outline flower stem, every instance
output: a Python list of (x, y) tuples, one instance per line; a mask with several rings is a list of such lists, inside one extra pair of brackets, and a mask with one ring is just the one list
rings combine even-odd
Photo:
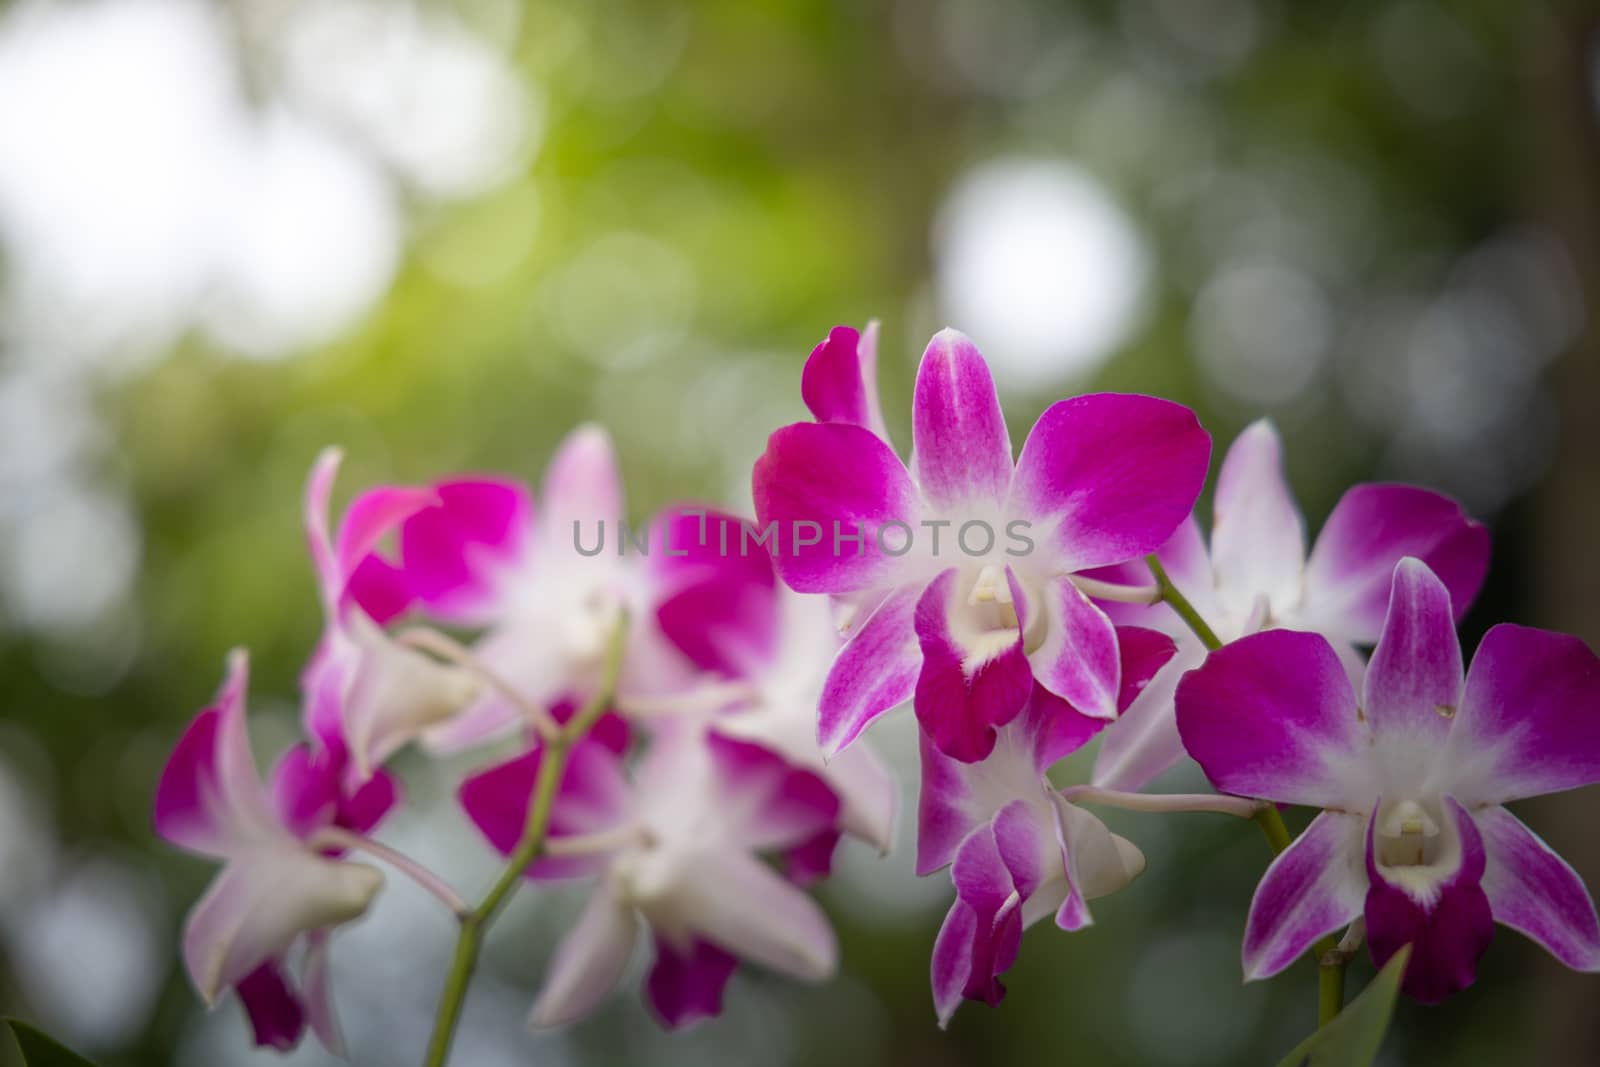
[(1092, 803), (1134, 811), (1158, 813), (1179, 812), (1201, 812), (1230, 815), (1242, 818), (1254, 818), (1261, 803), (1247, 798), (1218, 794), (1148, 794), (1100, 788), (1095, 786), (1077, 786), (1063, 790), (1063, 796), (1070, 801)]
[(1174, 585), (1156, 554), (1152, 553), (1146, 557), (1146, 561), (1155, 579), (1160, 601), (1168, 603), (1200, 640), (1208, 650), (1214, 651), (1222, 647), (1222, 642), (1189, 601)]
[[(1344, 977), (1350, 954), (1341, 950), (1341, 943), (1330, 935), (1316, 942), (1309, 953), (1319, 967), (1319, 1027), (1327, 1024), (1341, 1012), (1344, 999)], [(1223, 644), (1191, 603), (1174, 585), (1157, 556), (1151, 553), (1146, 559), (1154, 577), (1161, 601), (1169, 604), (1209, 651), (1217, 651)], [(1275, 805), (1265, 803), (1250, 815), (1260, 828), (1275, 856), (1280, 854), (1292, 844), (1293, 838)]]
[(442, 1067), (446, 1065), (468, 987), (479, 957), (482, 937), (519, 884), (530, 864), (544, 854), (556, 796), (571, 752), (611, 705), (620, 670), (627, 618), (619, 619), (606, 652), (600, 686), (579, 711), (544, 743), (542, 757), (521, 840), (502, 871), (478, 906), (463, 916), (455, 952), (441, 994), (435, 1025), (424, 1063), (426, 1067)]

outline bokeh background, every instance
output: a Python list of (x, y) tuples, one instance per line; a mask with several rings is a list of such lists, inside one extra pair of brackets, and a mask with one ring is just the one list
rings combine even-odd
[[(801, 360), (831, 324), (881, 317), (884, 405), (902, 442), (920, 346), (942, 324), (969, 331), (992, 360), (1014, 428), (1063, 395), (1090, 389), (1153, 391), (1196, 406), (1220, 443), (1264, 413), (1286, 434), (1292, 479), (1314, 527), (1350, 481), (1399, 477), (1451, 491), (1495, 529), (1494, 574), (1467, 626), (1469, 641), (1500, 618), (1600, 636), (1600, 379), (1594, 311), (1600, 298), (1600, 65), (1594, 9), (1578, 0), (1295, 3), (1291, 0), (704, 0), (16, 0), (0, 4), (0, 1009), (37, 1020), (109, 1066), (229, 1067), (275, 1060), (249, 1052), (237, 1006), (202, 1013), (176, 963), (177, 926), (212, 872), (151, 839), (149, 797), (170, 743), (217, 683), (230, 645), (253, 649), (260, 752), (295, 730), (295, 677), (320, 622), (298, 523), (302, 479), (320, 445), (344, 444), (350, 485), (479, 467), (537, 476), (553, 444), (579, 420), (601, 419), (618, 439), (635, 519), (683, 495), (740, 503), (767, 431), (798, 416)], [(1031, 931), (1000, 1009), (966, 1006), (946, 1034), (935, 1028), (925, 972), (949, 883), (912, 878), (909, 848), (887, 859), (852, 851), (824, 895), (844, 938), (842, 975), (817, 989), (741, 974), (721, 1020), (672, 1039), (658, 1033), (631, 991), (573, 1030), (530, 1038), (521, 1023), (544, 958), (573, 901), (524, 892), (494, 941), (460, 1044), (459, 1064), (1237, 1064), (1273, 1062), (1313, 1026), (1314, 977), (1302, 967), (1269, 984), (1240, 985), (1237, 937), (1267, 851), (1252, 829), (1211, 817), (1118, 819), (1150, 856), (1150, 870), (1079, 935)], [(1600, 987), (1502, 931), (1473, 989), (1436, 1011), (1402, 1005), (1386, 1063), (1600, 1063)], [(357, 1064), (417, 1061), (454, 930), (431, 903), (394, 878), (376, 913), (338, 941), (336, 987)], [(453, 767), (401, 761), (415, 804), (385, 834), (477, 893), (492, 864), (449, 801)], [(1539, 831), (1600, 886), (1593, 791), (1527, 805)], [(873, 736), (908, 771), (914, 741), (904, 718)], [(310, 1046), (288, 1062), (326, 1063)]]

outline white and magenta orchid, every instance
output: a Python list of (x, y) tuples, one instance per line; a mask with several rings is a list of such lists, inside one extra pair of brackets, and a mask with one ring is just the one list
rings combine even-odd
[[(214, 703), (200, 712), (177, 745), (157, 788), (154, 819), (156, 832), (178, 847), (224, 863), (223, 870), (188, 917), (182, 951), (189, 975), (206, 1004), (214, 1005), (229, 988), (238, 993), (259, 1044), (285, 1050), (296, 1046), (308, 1025), (327, 1048), (342, 1054), (342, 1043), (328, 985), (328, 941), (334, 927), (363, 915), (384, 883), (374, 867), (340, 859), (338, 849), (318, 837), (331, 827), (361, 835), (374, 827), (396, 801), (397, 786), (380, 772), (355, 792), (346, 792), (344, 768), (304, 745), (291, 748), (277, 765), (269, 789), (259, 778), (246, 733), (247, 660), (241, 651), (231, 655), (227, 678)], [(302, 964), (298, 989), (289, 980), (290, 958), (298, 952)]]
[[(1304, 522), (1285, 477), (1280, 437), (1270, 422), (1262, 419), (1243, 431), (1228, 450), (1217, 478), (1209, 549), (1194, 519), (1184, 522), (1157, 554), (1169, 577), (1223, 644), (1265, 628), (1285, 628), (1322, 633), (1342, 653), (1354, 679), (1360, 679), (1361, 659), (1354, 647), (1372, 645), (1382, 626), (1393, 568), (1401, 558), (1412, 556), (1425, 561), (1448, 587), (1459, 619), (1481, 587), (1489, 560), (1489, 533), (1450, 498), (1424, 489), (1392, 484), (1362, 484), (1348, 490), (1332, 510), (1308, 556)], [(1205, 648), (1169, 605), (1102, 604), (1113, 620), (1164, 631), (1178, 641), (1179, 653), (1105, 736), (1096, 763), (1095, 782), (1112, 788), (1139, 789), (1185, 757), (1173, 712), (1173, 695), (1180, 678), (1205, 658)], [(1151, 588), (1152, 574), (1143, 560), (1096, 572), (1096, 577), (1124, 587)]]
[[(444, 480), (430, 487), (435, 500), (406, 517), (399, 534), (401, 564), (407, 589), (433, 619), (486, 631), (472, 651), (478, 662), (526, 699), (521, 703), (499, 687), (487, 687), (461, 715), (429, 732), (424, 741), (436, 751), (454, 751), (528, 726), (525, 706), (547, 707), (563, 699), (580, 699), (596, 686), (607, 641), (628, 604), (630, 563), (622, 552), (620, 522), (625, 518), (623, 489), (612, 444), (604, 430), (592, 425), (578, 428), (561, 444), (546, 470), (538, 508), (528, 487), (508, 479), (481, 477)], [(607, 547), (602, 540), (609, 531), (614, 543)]]
[[(576, 924), (557, 950), (532, 1015), (533, 1026), (559, 1026), (588, 1014), (618, 982), (635, 946), (641, 917), (654, 935), (655, 961), (646, 983), (647, 1002), (664, 1025), (675, 1028), (720, 1012), (723, 989), (740, 959), (812, 982), (830, 976), (836, 964), (837, 948), (827, 919), (809, 896), (762, 860), (761, 855), (800, 846), (835, 826), (840, 801), (817, 774), (791, 765), (767, 749), (684, 721), (659, 729), (631, 780), (616, 749), (595, 740), (577, 746), (554, 803), (547, 855), (526, 872), (535, 879), (593, 876), (598, 880)], [(520, 841), (544, 751), (537, 747), (526, 755), (473, 776), (461, 787), (461, 803), (491, 844), (508, 856)]]
[(1572, 968), (1600, 971), (1600, 925), (1593, 902), (1578, 875), (1503, 805), (1511, 801), (1600, 782), (1600, 661), (1581, 639), (1503, 623), (1487, 632), (1464, 675), (1449, 587), (1420, 561), (1406, 558), (1395, 568), (1388, 610), (1359, 698), (1335, 648), (1321, 635), (1279, 629), (1246, 637), (1212, 654), (1177, 686), (1177, 717), (1184, 744), (1219, 790), (1325, 810), (1267, 870), (1252, 902), (1242, 951), (1247, 979), (1267, 978), (1281, 970), (1317, 939), (1362, 916), (1372, 956), (1380, 964), (1406, 943), (1413, 946), (1403, 988), (1419, 1000), (1434, 1003), (1471, 984), (1497, 921), (1528, 935)]
[[(949, 865), (957, 896), (936, 939), (932, 964), (933, 993), (940, 1024), (946, 1025), (963, 998), (996, 1004), (1005, 992), (997, 977), (1013, 963), (1023, 930), (1052, 912), (1059, 927), (1071, 931), (1091, 924), (1087, 902), (1123, 888), (1145, 868), (1144, 856), (1133, 843), (1109, 831), (1101, 820), (1053, 786), (1048, 776), (1051, 767), (1086, 744), (1107, 722), (1080, 714), (1041, 685), (1036, 685), (1023, 713), (997, 731), (995, 747), (983, 761), (971, 764), (946, 756), (925, 736), (921, 739), (922, 779), (919, 807), (917, 873), (924, 876)], [(1118, 706), (1126, 706), (1173, 653), (1172, 641), (1155, 632), (1125, 628), (1119, 635), (1123, 658)]]
[(415, 601), (405, 574), (378, 552), (380, 543), (408, 518), (437, 502), (433, 490), (385, 485), (362, 492), (351, 502), (335, 537), (330, 535), (329, 503), (342, 454), (330, 448), (316, 460), (308, 485), (305, 506), (305, 525), (325, 616), (323, 637), (302, 677), (307, 730), (334, 761), (345, 764), (353, 787), (370, 778), (389, 756), (427, 730), (457, 715), (478, 690), (477, 680), (461, 667), (440, 663), (393, 640), (383, 627), (410, 608)]
[(1121, 663), (1112, 621), (1076, 587), (1073, 574), (1138, 557), (1159, 547), (1188, 515), (1204, 482), (1211, 441), (1187, 407), (1147, 396), (1100, 394), (1058, 402), (1039, 418), (1016, 460), (988, 366), (970, 340), (951, 329), (934, 336), (923, 357), (914, 391), (912, 463), (903, 464), (884, 439), (872, 384), (872, 348), (840, 328), (812, 354), (803, 376), (803, 393), (818, 421), (785, 426), (773, 434), (752, 475), (758, 524), (771, 535), (779, 574), (796, 591), (843, 596), (867, 614), (833, 664), (821, 695), (819, 738), (829, 755), (845, 748), (877, 717), (910, 697), (924, 731), (945, 754), (967, 761), (982, 759), (995, 744), (996, 730), (1020, 714), (1037, 682), (1087, 716), (1115, 718)]

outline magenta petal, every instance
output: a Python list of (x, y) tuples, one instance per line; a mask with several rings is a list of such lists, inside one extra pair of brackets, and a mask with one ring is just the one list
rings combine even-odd
[(826, 878), (832, 873), (834, 854), (843, 835), (839, 829), (830, 827), (819, 831), (807, 839), (785, 850), (782, 857), (784, 873), (791, 882), (803, 888), (809, 887)]
[(416, 599), (405, 571), (374, 552), (361, 559), (349, 575), (346, 584), (345, 595), (379, 625), (385, 625), (410, 609)]
[(666, 1029), (675, 1030), (721, 1013), (724, 990), (738, 965), (738, 959), (709, 941), (694, 938), (685, 951), (681, 951), (658, 934), (655, 939), (656, 959), (646, 979), (645, 988), (647, 1002), (655, 1015)]
[(727, 829), (730, 844), (759, 851), (797, 845), (834, 826), (839, 812), (839, 799), (820, 777), (811, 771), (794, 767), (778, 755), (758, 744), (734, 739), (712, 731), (705, 737), (716, 779), (717, 810)]
[(1033, 671), (1024, 652), (1020, 628), (1006, 647), (969, 647), (972, 641), (998, 642), (997, 634), (956, 635), (950, 615), (963, 607), (954, 603), (956, 571), (952, 567), (929, 584), (916, 606), (915, 624), (922, 652), (922, 667), (915, 687), (914, 708), (923, 730), (941, 751), (959, 760), (974, 762), (985, 757), (994, 746), (994, 727), (1015, 719), (1027, 702), (1033, 689)]
[(362, 492), (352, 501), (341, 522), (335, 546), (337, 564), (342, 575), (350, 575), (361, 561), (372, 552), (383, 537), (399, 528), (407, 518), (436, 503), (438, 498), (431, 488), (396, 486), (381, 486)]
[(266, 812), (265, 797), (249, 746), (244, 718), (249, 658), (238, 650), (229, 655), (227, 674), (214, 702), (200, 712), (180, 739), (160, 777), (155, 798), (153, 822), (156, 833), (177, 846), (211, 856), (222, 856), (234, 831)]
[(510, 566), (531, 550), (533, 507), (528, 488), (514, 481), (484, 478), (449, 481), (433, 486), (438, 503), (407, 518), (400, 531), (400, 552), (409, 586), (434, 615), (451, 622), (485, 623), (497, 596), (496, 571)]
[(883, 601), (835, 659), (826, 678), (819, 704), (818, 740), (825, 754), (832, 757), (852, 743), (874, 720), (914, 695), (922, 658), (915, 627), (915, 612), (921, 590), (911, 585), (895, 590)]
[(979, 934), (977, 913), (958, 898), (950, 908), (936, 938), (931, 961), (931, 982), (936, 1013), (941, 1028), (946, 1027), (963, 999), (973, 974), (974, 943)]
[(1362, 911), (1368, 885), (1364, 867), (1364, 829), (1360, 817), (1340, 812), (1322, 812), (1268, 868), (1252, 898), (1243, 944), (1243, 963), (1246, 980), (1264, 979), (1279, 973), (1320, 938), (1353, 921)]
[(1084, 714), (1109, 720), (1115, 717), (1121, 704), (1121, 653), (1116, 629), (1103, 611), (1091, 602), (1070, 580), (1064, 577), (1052, 581), (1044, 588), (1042, 609), (1046, 617), (1044, 642), (1029, 656), (1037, 681)]
[(661, 543), (650, 558), (651, 580), (657, 605), (656, 618), (663, 635), (699, 669), (730, 677), (744, 677), (758, 672), (777, 655), (781, 616), (777, 578), (766, 550), (755, 544), (751, 525), (727, 514), (708, 509), (672, 508), (654, 525), (661, 530)]
[(1571, 968), (1589, 972), (1600, 971), (1600, 922), (1594, 902), (1579, 875), (1557, 854), (1504, 807), (1491, 806), (1475, 813), (1474, 818), (1482, 834), (1487, 861), (1482, 884), (1495, 920), (1530, 937)]
[(873, 322), (863, 334), (848, 326), (836, 326), (812, 352), (802, 372), (801, 391), (803, 400), (817, 421), (855, 424), (888, 441), (877, 395), (876, 374), (877, 323)]
[(917, 376), (913, 406), (913, 458), (917, 480), (927, 500), (946, 512), (966, 506), (1004, 501), (1011, 479), (1013, 464), (1009, 435), (989, 368), (971, 339), (948, 328), (935, 335), (924, 353)]
[[(628, 816), (631, 795), (617, 755), (602, 745), (587, 741), (574, 748), (557, 793), (550, 824), (551, 838), (595, 833), (617, 825)], [(512, 855), (522, 837), (544, 750), (536, 748), (525, 755), (476, 773), (464, 781), (457, 792), (462, 807), (492, 846), (503, 855)], [(602, 853), (594, 855), (547, 857), (529, 866), (529, 878), (565, 878), (591, 873), (603, 866), (609, 857)]]
[(244, 977), (235, 988), (251, 1025), (255, 1045), (287, 1053), (298, 1045), (306, 1027), (306, 1015), (300, 999), (289, 985), (283, 973), (280, 960), (269, 960)]
[(753, 471), (753, 492), (758, 525), (764, 535), (771, 529), (769, 544), (780, 574), (790, 586), (800, 592), (843, 593), (892, 583), (890, 576), (903, 567), (902, 559), (883, 550), (899, 551), (912, 535), (919, 520), (919, 494), (904, 466), (883, 441), (868, 431), (852, 425), (799, 423), (775, 430)]
[(325, 753), (313, 752), (311, 746), (301, 743), (285, 751), (271, 773), (271, 785), (274, 802), (280, 819), (298, 837), (305, 838), (317, 829), (333, 822), (339, 801), (340, 770), (332, 766)]
[(1365, 767), (1369, 735), (1361, 721), (1355, 695), (1339, 657), (1325, 639), (1315, 634), (1276, 630), (1250, 635), (1209, 654), (1203, 666), (1184, 675), (1176, 691), (1176, 715), (1184, 746), (1220, 791), (1290, 803), (1361, 810), (1379, 790)]
[(1486, 871), (1484, 843), (1470, 815), (1452, 797), (1446, 796), (1443, 803), (1460, 839), (1455, 870), (1447, 874), (1423, 896), (1387, 879), (1383, 868), (1374, 860), (1373, 841), (1377, 812), (1368, 823), (1367, 864), (1370, 885), (1365, 902), (1366, 934), (1372, 959), (1379, 968), (1405, 944), (1413, 947), (1402, 984), (1403, 992), (1424, 1003), (1437, 1003), (1473, 984), (1477, 963), (1492, 941), (1494, 925), (1490, 904), (1480, 883)]
[(1468, 672), (1462, 704), (1450, 735), (1445, 757), (1452, 791), (1470, 804), (1490, 804), (1579, 787), (1600, 781), (1600, 661), (1581, 639), (1567, 635), (1506, 624), (1493, 627), (1482, 639)]
[(1024, 711), (1006, 730), (1019, 730), (1026, 738), (1026, 746), (1030, 751), (1034, 768), (1041, 776), (1057, 762), (1080, 749), (1109, 725), (1108, 720), (1084, 715), (1036, 682)]
[(1420, 561), (1407, 557), (1394, 570), (1390, 604), (1384, 626), (1365, 675), (1365, 712), (1378, 739), (1380, 756), (1398, 780), (1421, 781), (1449, 732), (1461, 701), (1463, 666), (1448, 589)]
[(1140, 395), (1094, 394), (1058, 402), (1045, 411), (1029, 434), (1018, 460), (1011, 496), (1014, 511), (1033, 520), (1038, 536), (1048, 537), (1060, 556), (1060, 569), (1068, 572), (1118, 563), (1152, 552), (1168, 539), (1190, 513), (1204, 483), (1210, 457), (1210, 439), (1190, 409), (1165, 400)]
[(1469, 518), (1455, 501), (1441, 495), (1412, 487), (1396, 485), (1359, 485), (1348, 491), (1334, 508), (1317, 539), (1307, 563), (1304, 618), (1322, 632), (1361, 644), (1375, 639), (1382, 625), (1394, 566), (1406, 555), (1420, 559), (1442, 580), (1449, 592), (1458, 619), (1465, 613), (1482, 584), (1488, 566), (1489, 534), (1483, 526)]

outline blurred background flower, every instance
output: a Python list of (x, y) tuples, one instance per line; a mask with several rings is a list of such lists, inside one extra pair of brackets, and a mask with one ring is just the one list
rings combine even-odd
[[(461, 467), (535, 476), (556, 441), (585, 417), (612, 427), (638, 519), (685, 495), (746, 504), (749, 468), (770, 428), (800, 417), (799, 365), (830, 325), (881, 316), (885, 410), (904, 413), (916, 356), (938, 326), (966, 329), (989, 355), (1014, 419), (1028, 421), (1053, 398), (1088, 389), (1152, 391), (1194, 405), (1222, 443), (1260, 413), (1277, 420), (1312, 527), (1353, 479), (1411, 479), (1457, 495), (1496, 529), (1495, 569), (1466, 632), (1503, 618), (1600, 637), (1600, 362), (1592, 311), (1600, 282), (1600, 61), (1594, 15), (1581, 0), (1407, 0), (1308, 5), (1279, 0), (800, 0), (772, 5), (720, 0), (12, 0), (0, 16), (0, 1009), (36, 1018), (111, 1066), (254, 1064), (234, 1005), (204, 1016), (178, 972), (174, 929), (209, 872), (152, 840), (149, 800), (167, 746), (211, 692), (230, 644), (255, 649), (257, 725), (278, 745), (295, 730), (295, 676), (318, 631), (318, 608), (297, 525), (301, 478), (322, 443), (347, 446), (350, 479), (424, 480)], [(1240, 986), (1236, 941), (1265, 849), (1220, 819), (1113, 819), (1151, 858), (1149, 874), (1100, 908), (1090, 931), (1029, 936), (1000, 1010), (963, 1010), (947, 1035), (934, 1028), (926, 962), (949, 887), (912, 878), (909, 843), (887, 861), (859, 849), (825, 894), (843, 934), (843, 976), (817, 989), (740, 975), (724, 1018), (677, 1039), (660, 1035), (631, 996), (573, 1030), (530, 1038), (521, 1026), (535, 978), (574, 901), (524, 892), (469, 1004), (459, 1056), (464, 1063), (1021, 1063), (1069, 1053), (1081, 1063), (1219, 1064), (1272, 1061), (1310, 1028), (1310, 974)], [(1593, 986), (1514, 938), (1499, 938), (1475, 988), (1439, 1010), (1402, 1006), (1391, 1062), (1600, 1061)], [(335, 978), (356, 1063), (410, 1062), (420, 1049), (453, 931), (424, 898), (393, 878), (376, 914), (337, 946)], [(447, 798), (467, 762), (438, 767), (402, 760), (416, 805), (386, 835), (476, 892), (493, 865)], [(1579, 795), (1534, 804), (1550, 843), (1600, 883), (1600, 847)], [(874, 731), (904, 767), (915, 758), (908, 718)]]

